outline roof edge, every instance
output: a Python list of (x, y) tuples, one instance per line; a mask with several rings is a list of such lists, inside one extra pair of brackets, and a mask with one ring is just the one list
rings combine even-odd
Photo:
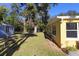
[(79, 16), (57, 16), (57, 18), (63, 19), (68, 18), (79, 18)]

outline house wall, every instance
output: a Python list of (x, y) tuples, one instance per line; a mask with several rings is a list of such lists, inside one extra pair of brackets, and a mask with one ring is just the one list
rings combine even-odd
[(9, 32), (7, 32), (11, 35), (14, 34), (14, 30), (13, 26), (9, 26)]
[(56, 27), (56, 36), (54, 40), (56, 44), (60, 47), (61, 47), (61, 43), (60, 36), (61, 38), (60, 33), (60, 23), (61, 25), (60, 21), (57, 21), (53, 23)]
[(79, 22), (79, 19), (72, 19), (74, 20), (70, 19), (72, 20), (66, 19), (62, 21), (61, 20), (60, 29), (61, 29), (60, 32), (61, 36), (60, 34), (61, 38), (61, 48), (72, 47), (76, 47), (76, 43), (79, 39), (79, 38), (67, 38), (66, 35), (66, 23), (69, 22)]
[(10, 35), (14, 34), (14, 27), (9, 25), (1, 25), (0, 27), (0, 31), (1, 30)]

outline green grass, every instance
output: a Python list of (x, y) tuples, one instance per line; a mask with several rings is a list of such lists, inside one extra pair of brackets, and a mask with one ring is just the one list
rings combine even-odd
[(67, 47), (66, 49), (69, 51), (77, 51), (79, 49), (72, 47)]
[(37, 33), (37, 36), (29, 37), (20, 47), (13, 55), (14, 56), (53, 56), (51, 55), (55, 56), (59, 55), (57, 56), (61, 55), (65, 55), (63, 53), (54, 51), (50, 48), (45, 38), (44, 37), (43, 33)]

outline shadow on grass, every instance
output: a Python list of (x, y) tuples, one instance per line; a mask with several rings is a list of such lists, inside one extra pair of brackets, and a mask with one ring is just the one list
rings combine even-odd
[(52, 35), (45, 32), (44, 33), (44, 37), (49, 40), (56, 44), (60, 49), (60, 46), (56, 43), (54, 39), (55, 39), (53, 35), (52, 37)]
[(12, 56), (14, 52), (18, 50), (21, 45), (26, 41), (28, 37), (36, 36), (38, 35), (32, 34), (25, 34), (25, 36), (21, 39), (20, 39), (16, 42), (10, 45), (12, 46), (8, 47), (5, 47), (0, 50), (0, 56), (5, 56), (3, 55), (8, 56)]
[(55, 44), (58, 46), (56, 47), (59, 47), (64, 53), (68, 54), (69, 52), (66, 48), (62, 48), (55, 42), (54, 37), (50, 34), (48, 34), (44, 32), (44, 34), (45, 38), (49, 40)]

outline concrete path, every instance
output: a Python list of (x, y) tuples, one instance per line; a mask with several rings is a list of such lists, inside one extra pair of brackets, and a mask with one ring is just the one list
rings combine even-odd
[(68, 55), (69, 56), (79, 56), (79, 50), (75, 51), (72, 52), (71, 50)]

